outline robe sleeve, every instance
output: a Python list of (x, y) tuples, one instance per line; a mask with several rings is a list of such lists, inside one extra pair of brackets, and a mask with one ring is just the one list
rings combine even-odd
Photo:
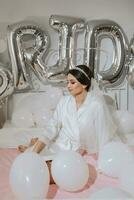
[(62, 98), (58, 104), (57, 104), (56, 108), (52, 117), (49, 121), (47, 126), (44, 130), (42, 134), (41, 133), (39, 137), (38, 137), (40, 141), (41, 141), (48, 145), (52, 142), (51, 141), (55, 140), (59, 134), (60, 130), (62, 126), (62, 116), (64, 105), (64, 97), (62, 97)]
[(95, 126), (96, 137), (97, 141), (98, 151), (107, 143), (115, 138), (116, 138), (117, 132), (117, 127), (113, 120), (112, 115), (111, 115), (107, 106), (105, 102), (101, 101), (100, 101), (97, 106), (96, 109), (94, 122)]

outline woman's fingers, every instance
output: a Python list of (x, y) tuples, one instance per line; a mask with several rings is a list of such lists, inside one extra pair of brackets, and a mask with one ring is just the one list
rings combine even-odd
[(78, 153), (82, 156), (84, 156), (87, 152), (87, 151), (83, 149), (79, 149), (78, 151), (77, 149), (77, 153)]
[(34, 145), (37, 141), (39, 139), (37, 138), (32, 138), (30, 142), (30, 146)]
[(44, 148), (46, 146), (44, 142), (37, 140), (37, 141), (34, 145), (33, 149), (32, 150), (33, 152), (40, 153)]
[(23, 152), (29, 147), (33, 146), (38, 140), (38, 138), (32, 138), (28, 146), (24, 145), (20, 145), (18, 146), (18, 150), (21, 152)]
[(24, 145), (20, 145), (19, 144), (18, 149), (20, 152), (23, 152), (29, 147)]

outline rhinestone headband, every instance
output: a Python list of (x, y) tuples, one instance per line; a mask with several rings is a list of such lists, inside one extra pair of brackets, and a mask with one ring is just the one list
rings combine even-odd
[(76, 67), (77, 68), (72, 68), (83, 73), (88, 79), (89, 80), (91, 80), (87, 74), (80, 68)]

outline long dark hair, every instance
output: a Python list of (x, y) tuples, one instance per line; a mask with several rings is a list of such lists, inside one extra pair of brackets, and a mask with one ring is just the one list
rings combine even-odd
[(93, 74), (89, 67), (88, 67), (85, 65), (77, 65), (76, 67), (69, 70), (67, 74), (70, 74), (74, 76), (82, 85), (86, 85), (87, 86), (86, 89), (88, 91), (91, 85), (91, 79), (93, 76)]

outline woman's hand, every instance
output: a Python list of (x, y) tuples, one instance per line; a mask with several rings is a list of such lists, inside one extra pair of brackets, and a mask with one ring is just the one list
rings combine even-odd
[(30, 146), (34, 145), (37, 141), (39, 139), (37, 138), (32, 138), (30, 142)]
[(39, 153), (43, 150), (46, 145), (45, 143), (39, 140), (37, 140), (33, 147), (33, 150), (31, 151), (38, 153)]
[(23, 152), (28, 149), (28, 146), (23, 145), (19, 145), (18, 148), (19, 151), (22, 152)]
[(80, 154), (82, 156), (83, 156), (88, 152), (84, 149), (78, 149), (76, 152)]
[(37, 142), (38, 138), (32, 138), (29, 144), (30, 145), (20, 145), (18, 146), (18, 150), (21, 152), (25, 152), (25, 150), (26, 150), (30, 147), (32, 146)]

